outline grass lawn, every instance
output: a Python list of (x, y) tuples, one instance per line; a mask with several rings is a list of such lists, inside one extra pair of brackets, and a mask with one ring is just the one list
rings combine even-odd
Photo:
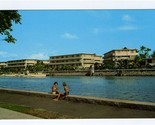
[(1, 103), (0, 102), (0, 107), (8, 109), (19, 112), (32, 115), (35, 116), (46, 119), (66, 119), (73, 118), (72, 116), (68, 116), (64, 115), (54, 112), (48, 111), (44, 109), (34, 109), (34, 108), (22, 105), (11, 104)]

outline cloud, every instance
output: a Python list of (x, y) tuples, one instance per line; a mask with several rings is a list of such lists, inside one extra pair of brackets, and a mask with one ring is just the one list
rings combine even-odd
[(3, 57), (17, 57), (18, 55), (17, 54), (9, 53), (4, 51), (0, 51), (0, 56)]
[(108, 32), (115, 32), (126, 31), (130, 31), (139, 30), (140, 28), (136, 26), (130, 25), (124, 25), (120, 26), (111, 28), (108, 28), (101, 31)]
[(127, 15), (123, 15), (122, 18), (123, 21), (130, 22), (134, 20), (131, 16)]
[(136, 30), (137, 30), (140, 28), (138, 27), (133, 24), (132, 24), (134, 20), (131, 16), (127, 15), (123, 15), (122, 17), (122, 21), (123, 20), (125, 24), (124, 25), (117, 28), (117, 30), (122, 31)]
[(7, 52), (0, 51), (0, 56), (3, 56), (7, 54)]
[(27, 58), (30, 59), (44, 59), (42, 60), (47, 59), (50, 57), (48, 56), (44, 53), (35, 53), (37, 54), (33, 54), (29, 57)]
[(80, 38), (77, 36), (77, 35), (66, 32), (66, 34), (65, 32), (62, 36), (63, 38), (72, 40)]
[(135, 30), (140, 29), (138, 27), (134, 26), (124, 25), (126, 26), (122, 26), (118, 28), (117, 29), (117, 30), (122, 31), (124, 31)]

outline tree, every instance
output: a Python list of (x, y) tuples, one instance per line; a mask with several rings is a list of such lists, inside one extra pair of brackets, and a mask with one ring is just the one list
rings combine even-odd
[(146, 46), (141, 46), (139, 51), (138, 51), (140, 56), (141, 56), (145, 58), (149, 57), (149, 51), (151, 51), (151, 49), (149, 48), (144, 47)]
[(97, 70), (98, 70), (100, 65), (99, 64), (97, 61), (94, 65), (94, 69)]
[(146, 59), (150, 56), (149, 53), (151, 50), (150, 48), (146, 48), (145, 46), (141, 46), (139, 52), (138, 50), (139, 56), (137, 59), (140, 66), (141, 67), (146, 65)]
[(153, 57), (155, 57), (155, 49), (151, 55)]
[(112, 69), (116, 68), (115, 67), (115, 62), (110, 61), (106, 61), (104, 64), (105, 68)]
[(5, 36), (4, 41), (8, 42), (9, 43), (15, 43), (16, 39), (12, 36), (10, 32), (14, 31), (13, 30), (12, 27), (13, 23), (17, 24), (21, 24), (21, 16), (18, 12), (17, 10), (13, 10), (9, 11), (0, 11), (0, 34)]
[(36, 61), (38, 62), (34, 65), (34, 69), (37, 73), (39, 71), (43, 71), (44, 69), (44, 65), (42, 61)]
[(129, 49), (126, 47), (122, 48), (125, 49)]

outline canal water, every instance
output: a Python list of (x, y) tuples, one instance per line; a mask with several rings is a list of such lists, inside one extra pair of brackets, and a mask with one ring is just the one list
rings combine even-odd
[(14, 77), (0, 77), (0, 88), (8, 88), (22, 90), (27, 90), (43, 92), (51, 92), (51, 87), (56, 80), (58, 84), (59, 91), (63, 92), (64, 90), (63, 89), (62, 82), (66, 82), (70, 89), (70, 94), (73, 95), (87, 96), (98, 97), (110, 98), (117, 99), (133, 100), (137, 101), (154, 102), (155, 102), (155, 77), (148, 77), (150, 76), (142, 77), (121, 77), (111, 76), (105, 77), (107, 76), (98, 77), (94, 76), (90, 77), (86, 76), (52, 76), (54, 77), (38, 78), (34, 78)]

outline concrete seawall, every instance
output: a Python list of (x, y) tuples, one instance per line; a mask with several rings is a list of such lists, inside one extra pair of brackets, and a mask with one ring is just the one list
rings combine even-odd
[[(70, 95), (65, 99), (68, 101), (76, 102), (81, 103), (87, 103), (92, 104), (105, 105), (114, 106), (122, 108), (126, 108), (142, 110), (155, 111), (155, 103), (147, 102), (132, 101), (124, 100), (113, 99), (103, 98), (90, 97), (80, 96)], [(55, 96), (45, 92), (41, 92), (27, 91), (22, 90), (6, 89), (0, 88), (0, 92), (1, 94), (5, 93), (9, 93), (22, 95), (33, 96), (48, 98), (51, 98)]]
[(155, 76), (155, 69), (119, 69), (115, 70), (110, 70), (96, 71), (94, 75), (99, 76), (113, 76), (117, 75), (126, 76)]
[[(101, 70), (95, 71), (94, 76), (114, 76), (120, 74), (118, 73), (122, 73), (119, 75), (124, 76), (155, 76), (155, 69), (110, 69), (106, 70)], [(51, 76), (85, 76), (89, 74), (89, 71), (55, 71), (57, 72), (52, 72), (47, 75)]]
[[(96, 70), (93, 75), (96, 76), (120, 76), (118, 75), (123, 76), (155, 76), (155, 69), (108, 69), (106, 70)], [(5, 76), (8, 77), (12, 76), (13, 77), (35, 77), (37, 78), (49, 76), (89, 76), (90, 74), (90, 72), (88, 71), (56, 71), (54, 72), (44, 72), (44, 74), (32, 74), (28, 75), (18, 74), (4, 74), (0, 75), (0, 76), (5, 77)]]

